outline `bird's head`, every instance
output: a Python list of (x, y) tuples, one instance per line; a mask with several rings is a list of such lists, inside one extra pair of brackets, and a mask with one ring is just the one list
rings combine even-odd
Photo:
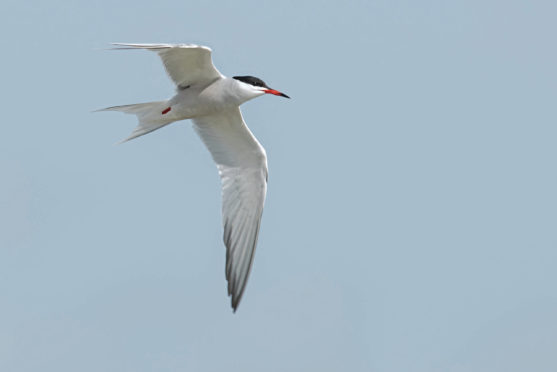
[(272, 94), (277, 96), (281, 96), (287, 98), (291, 98), (283, 93), (273, 89), (267, 86), (265, 82), (258, 78), (251, 76), (234, 76), (233, 78), (238, 81), (241, 86), (241, 89), (253, 94), (253, 98), (265, 94)]

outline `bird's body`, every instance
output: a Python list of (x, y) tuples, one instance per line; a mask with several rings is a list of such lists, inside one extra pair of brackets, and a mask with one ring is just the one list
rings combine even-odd
[(250, 131), (243, 120), (239, 107), (244, 102), (267, 93), (287, 97), (286, 95), (270, 88), (260, 79), (248, 76), (226, 77), (216, 70), (211, 61), (211, 49), (195, 45), (149, 44), (117, 44), (119, 49), (147, 49), (157, 52), (161, 58), (169, 75), (177, 86), (176, 95), (169, 100), (129, 105), (109, 107), (101, 111), (119, 111), (136, 115), (140, 123), (125, 141), (141, 136), (176, 121), (187, 119), (192, 119), (197, 132), (209, 150), (218, 168), (222, 183), (224, 240), (227, 249), (226, 276), (228, 283), (228, 292), (232, 299), (232, 308), (236, 310), (245, 288), (251, 267), (256, 245), (266, 192), (267, 174), (267, 161), (265, 151)]
[(247, 95), (237, 87), (238, 81), (232, 78), (223, 77), (213, 82), (206, 87), (200, 86), (191, 86), (184, 89), (179, 89), (176, 95), (168, 101), (169, 107), (173, 107), (169, 114), (176, 120), (188, 119), (212, 114), (237, 107), (246, 101), (259, 95), (263, 95), (263, 92), (252, 95)]

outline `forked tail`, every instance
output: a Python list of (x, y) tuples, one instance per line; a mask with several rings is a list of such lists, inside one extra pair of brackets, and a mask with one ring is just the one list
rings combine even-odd
[(139, 121), (138, 125), (130, 135), (119, 143), (122, 143), (151, 132), (175, 121), (168, 116), (165, 115), (169, 113), (170, 109), (167, 101), (158, 101), (156, 102), (152, 102), (118, 106), (108, 107), (96, 111), (117, 111), (136, 115)]

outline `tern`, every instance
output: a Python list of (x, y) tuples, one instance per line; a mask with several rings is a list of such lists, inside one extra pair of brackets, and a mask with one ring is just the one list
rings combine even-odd
[(142, 49), (156, 52), (161, 58), (167, 73), (176, 86), (176, 93), (170, 100), (109, 107), (97, 111), (116, 111), (137, 115), (139, 124), (123, 142), (136, 138), (179, 120), (192, 119), (196, 131), (210, 152), (220, 175), (222, 187), (223, 240), (226, 247), (226, 276), (232, 309), (235, 313), (244, 292), (254, 257), (266, 193), (268, 174), (266, 152), (245, 124), (239, 106), (249, 100), (267, 94), (290, 98), (285, 94), (269, 87), (261, 79), (251, 76), (235, 76), (231, 78), (224, 76), (213, 66), (210, 47), (188, 44), (132, 44), (114, 43), (112, 49)]

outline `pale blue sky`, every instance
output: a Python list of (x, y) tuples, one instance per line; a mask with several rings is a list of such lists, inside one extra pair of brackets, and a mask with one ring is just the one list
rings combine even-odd
[[(555, 46), (557, 4), (553, 1), (228, 1), (217, 4), (204, 1), (22, 1), (4, 0), (0, 17), (2, 49), (1, 95), (3, 111), (0, 162), (0, 371), (45, 371), (231, 371), (540, 372), (557, 370), (557, 171), (557, 54)], [(254, 269), (238, 312), (233, 315), (226, 292), (220, 212), (220, 184), (213, 162), (188, 122), (180, 122), (124, 145), (114, 146), (135, 127), (135, 118), (115, 113), (90, 113), (106, 106), (164, 99), (174, 92), (156, 55), (144, 51), (110, 52), (101, 49), (115, 42), (195, 42), (213, 47), (215, 65), (226, 75), (255, 75), (293, 98), (289, 100), (266, 96), (243, 105), (245, 120), (268, 152), (269, 188)]]

